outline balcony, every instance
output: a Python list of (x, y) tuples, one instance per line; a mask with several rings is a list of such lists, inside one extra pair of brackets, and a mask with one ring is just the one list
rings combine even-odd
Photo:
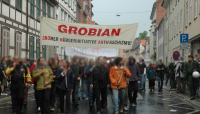
[(83, 6), (82, 5), (80, 2), (77, 2), (77, 5), (81, 10)]
[(91, 14), (93, 18), (94, 14), (91, 10)]
[(87, 3), (86, 7), (88, 10), (89, 12), (90, 8), (88, 4)]
[(60, 3), (56, 0), (48, 0), (55, 5), (58, 5)]
[(86, 11), (83, 11), (83, 13), (87, 18), (88, 15)]

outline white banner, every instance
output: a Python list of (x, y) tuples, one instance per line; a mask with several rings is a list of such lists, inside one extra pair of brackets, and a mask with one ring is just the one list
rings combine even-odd
[(71, 23), (63, 21), (48, 18), (44, 17), (41, 17), (41, 30), (40, 37), (41, 45), (50, 45), (68, 47), (73, 47), (94, 48), (106, 48), (127, 49), (131, 49), (135, 36), (138, 25), (138, 23), (134, 24), (120, 25), (93, 25), (89, 24)]
[(114, 57), (118, 56), (119, 51), (118, 50), (118, 49), (101, 48), (83, 48), (69, 47), (65, 47), (65, 55), (69, 56), (73, 56), (77, 55), (75, 56), (88, 57), (94, 57), (103, 56), (110, 57)]

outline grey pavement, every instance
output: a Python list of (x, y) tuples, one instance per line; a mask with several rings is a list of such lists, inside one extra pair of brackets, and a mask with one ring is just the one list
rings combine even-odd
[[(187, 86), (186, 89), (185, 93), (176, 93), (176, 89), (175, 91), (174, 89), (170, 91), (171, 86), (170, 86), (169, 82), (171, 81), (169, 80), (167, 85), (165, 85), (165, 79), (164, 82), (163, 89), (169, 92), (170, 92), (175, 95), (179, 97), (184, 100), (186, 100), (186, 101), (191, 103), (193, 105), (199, 108), (200, 108), (200, 98), (196, 98), (195, 100), (190, 100), (190, 94), (189, 89)], [(158, 83), (156, 80), (156, 85), (158, 85)]]
[[(175, 95), (167, 91), (159, 92), (157, 91), (153, 92), (149, 92), (148, 87), (148, 81), (146, 84), (146, 92), (139, 94), (138, 93), (138, 98), (137, 100), (138, 104), (139, 105), (128, 109), (130, 110), (126, 112), (123, 113), (126, 114), (200, 114), (200, 109), (195, 106), (191, 105), (190, 103)], [(79, 103), (81, 105), (77, 108), (73, 107), (73, 104), (72, 107), (72, 114), (96, 114), (96, 106), (94, 110), (90, 110), (88, 101), (84, 100), (80, 100)], [(35, 100), (33, 94), (30, 94), (28, 97), (28, 107), (24, 112), (23, 114), (41, 114), (37, 112)], [(0, 103), (0, 114), (12, 114), (11, 101), (6, 101), (8, 102)], [(111, 94), (109, 94), (108, 99), (108, 106), (104, 108), (102, 114), (113, 114), (114, 112), (113, 105), (111, 97)], [(56, 109), (55, 112), (50, 113), (52, 114), (60, 114), (59, 108), (59, 105), (56, 105)]]

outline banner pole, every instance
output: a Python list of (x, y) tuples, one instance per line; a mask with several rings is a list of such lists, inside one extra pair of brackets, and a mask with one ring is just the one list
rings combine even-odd
[[(125, 67), (128, 61), (128, 60), (130, 53), (130, 48), (125, 62), (124, 67)], [(124, 72), (123, 70), (121, 75), (118, 83), (119, 83), (118, 88), (119, 86)]]
[[(43, 57), (43, 45), (41, 46), (42, 48), (42, 59)], [(46, 59), (46, 58), (45, 57), (45, 59)]]

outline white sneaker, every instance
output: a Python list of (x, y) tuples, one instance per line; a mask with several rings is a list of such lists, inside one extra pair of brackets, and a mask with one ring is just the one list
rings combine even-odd
[(131, 105), (130, 103), (130, 107), (134, 107), (135, 106), (133, 102)]
[(124, 111), (128, 111), (128, 108), (124, 106)]
[(41, 110), (39, 106), (38, 108), (38, 112), (42, 111)]
[(6, 96), (9, 95), (4, 92), (0, 94), (3, 96)]

